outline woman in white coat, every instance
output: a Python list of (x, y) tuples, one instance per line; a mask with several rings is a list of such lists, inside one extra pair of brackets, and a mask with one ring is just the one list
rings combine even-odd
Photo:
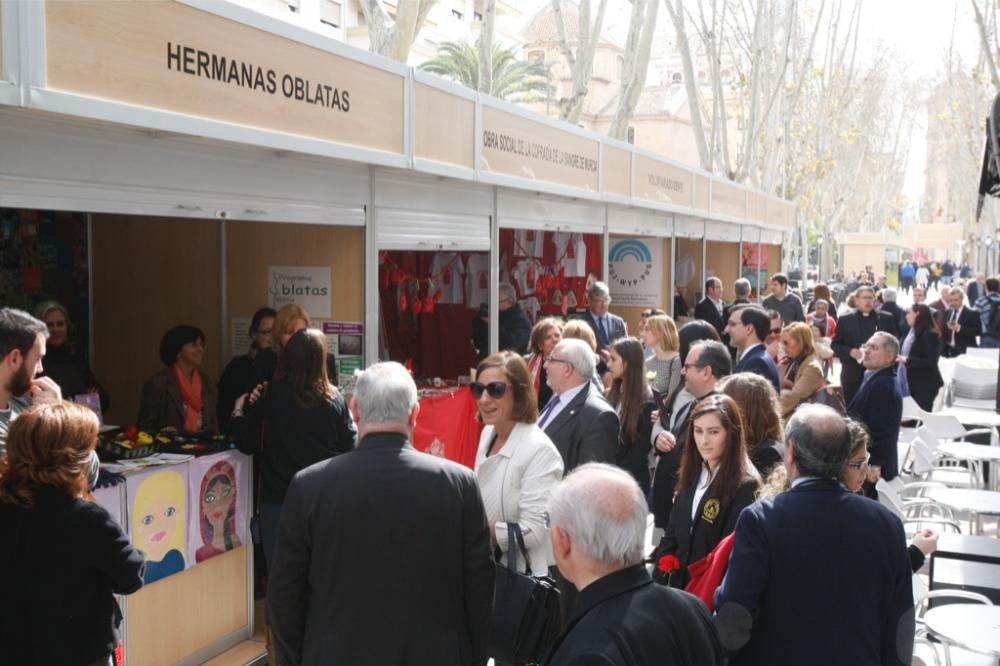
[[(547, 575), (549, 567), (554, 565), (548, 531), (545, 525), (545, 514), (552, 490), (562, 477), (564, 467), (562, 457), (547, 435), (536, 425), (538, 408), (527, 365), (521, 356), (508, 351), (502, 351), (482, 360), (477, 369), (477, 381), (471, 384), (472, 395), (477, 401), (480, 419), (486, 426), (482, 433), (475, 464), (475, 469), (489, 522), (492, 543), (502, 552), (502, 560), (505, 564), (509, 549), (517, 547), (508, 540), (508, 523), (516, 523), (522, 532), (532, 572), (536, 575)], [(518, 557), (519, 567), (523, 572), (523, 557)]]

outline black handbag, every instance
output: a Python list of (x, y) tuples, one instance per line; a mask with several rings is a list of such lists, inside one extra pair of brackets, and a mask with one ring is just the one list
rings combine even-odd
[[(488, 655), (497, 661), (519, 664), (535, 663), (541, 661), (558, 636), (561, 629), (561, 615), (558, 590), (554, 580), (547, 576), (536, 577), (532, 575), (522, 533), (517, 523), (508, 523), (508, 557), (506, 566), (497, 563), (496, 570), (494, 604), (488, 646)], [(527, 573), (518, 572), (518, 551), (523, 555)]]
[(842, 387), (838, 385), (829, 385), (818, 390), (809, 401), (813, 404), (823, 405), (832, 408), (840, 414), (845, 415), (847, 411)]

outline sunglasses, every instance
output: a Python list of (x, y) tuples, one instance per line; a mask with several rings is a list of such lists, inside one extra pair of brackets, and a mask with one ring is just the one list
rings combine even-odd
[(506, 392), (508, 384), (501, 382), (491, 382), (487, 384), (476, 382), (471, 382), (470, 387), (472, 395), (478, 401), (485, 392), (493, 399), (500, 399)]

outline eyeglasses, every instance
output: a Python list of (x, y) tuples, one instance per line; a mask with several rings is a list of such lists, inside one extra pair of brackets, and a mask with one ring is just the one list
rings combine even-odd
[(272, 336), (273, 330), (274, 329), (259, 329), (255, 331), (255, 334), (267, 337)]
[(697, 364), (693, 363), (687, 363), (683, 364), (682, 368), (686, 370), (691, 369), (700, 369), (707, 366), (701, 366)]
[(771, 328), (770, 330), (770, 334), (774, 335), (781, 334), (782, 330), (782, 328), (778, 327), (780, 328)]
[(855, 470), (860, 471), (869, 465), (870, 457), (870, 453), (866, 454), (865, 458), (862, 460), (854, 462), (848, 462), (846, 466)]
[(544, 359), (544, 362), (549, 363), (565, 363), (569, 364), (569, 361), (562, 359), (557, 358), (551, 355)]
[(550, 528), (551, 526), (551, 522), (550, 515), (548, 511), (544, 511), (542, 517), (545, 528)]
[(472, 395), (478, 401), (486, 391), (492, 399), (500, 399), (506, 392), (508, 384), (501, 382), (491, 382), (487, 384), (476, 382), (471, 382), (470, 388)]

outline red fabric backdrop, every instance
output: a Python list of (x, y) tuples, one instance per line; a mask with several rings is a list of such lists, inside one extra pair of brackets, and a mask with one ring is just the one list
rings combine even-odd
[(413, 436), (414, 446), (419, 450), (443, 457), (460, 463), (472, 469), (474, 465), (480, 436), (483, 426), (476, 418), (477, 411), (476, 404), (468, 387), (464, 387), (453, 393), (423, 397), (420, 401), (421, 406)]

